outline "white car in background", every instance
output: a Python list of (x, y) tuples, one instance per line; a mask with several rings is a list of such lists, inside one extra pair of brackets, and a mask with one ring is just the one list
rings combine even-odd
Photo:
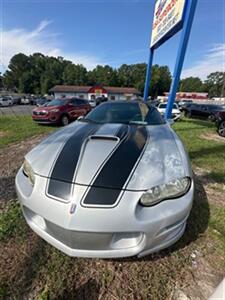
[(88, 100), (89, 103), (92, 108), (95, 108), (96, 106), (96, 101), (93, 99)]
[(27, 97), (23, 97), (21, 100), (21, 104), (26, 105), (30, 104), (30, 99)]
[(4, 97), (0, 97), (0, 106), (9, 107), (7, 106), (12, 106), (13, 104), (13, 100), (11, 96), (2, 96)]
[[(177, 104), (175, 102), (173, 105), (172, 114), (171, 118), (175, 121), (179, 120), (181, 117), (181, 112)], [(167, 103), (160, 103), (157, 108), (158, 108), (158, 111), (162, 114), (160, 115), (164, 116), (166, 111)]]

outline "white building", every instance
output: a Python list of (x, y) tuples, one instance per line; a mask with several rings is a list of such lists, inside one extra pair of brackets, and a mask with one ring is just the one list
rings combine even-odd
[(133, 100), (137, 98), (140, 94), (140, 93), (137, 89), (130, 87), (110, 87), (98, 85), (92, 86), (74, 86), (60, 85), (56, 85), (48, 92), (53, 93), (55, 98), (60, 98), (64, 97), (69, 98), (74, 97), (91, 100), (89, 99), (95, 99), (98, 97), (105, 97), (109, 99), (110, 100)]

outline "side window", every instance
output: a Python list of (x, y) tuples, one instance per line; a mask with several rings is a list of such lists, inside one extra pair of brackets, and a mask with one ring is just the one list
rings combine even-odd
[(72, 99), (71, 102), (74, 106), (78, 105), (77, 101), (79, 100), (76, 99)]
[(158, 108), (153, 107), (149, 107), (148, 113), (145, 119), (146, 122), (148, 122), (148, 125), (157, 125), (164, 124), (165, 122), (165, 121), (157, 109)]
[(78, 106), (79, 105), (85, 105), (85, 101), (80, 99), (77, 99)]

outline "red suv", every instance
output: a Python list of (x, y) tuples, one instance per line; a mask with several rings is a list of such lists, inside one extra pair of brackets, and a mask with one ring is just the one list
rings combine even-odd
[(33, 120), (34, 121), (41, 124), (60, 124), (64, 126), (68, 124), (70, 121), (74, 121), (76, 119), (80, 116), (86, 115), (91, 109), (91, 107), (88, 101), (88, 100), (79, 99), (75, 98), (70, 98), (72, 99), (55, 99), (48, 103), (43, 106), (35, 108), (32, 112), (32, 116)]

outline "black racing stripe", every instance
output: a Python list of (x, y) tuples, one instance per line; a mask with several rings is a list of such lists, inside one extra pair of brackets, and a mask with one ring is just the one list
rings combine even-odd
[(72, 183), (73, 178), (78, 161), (82, 145), (85, 139), (89, 136), (94, 134), (98, 129), (99, 125), (87, 123), (79, 130), (71, 136), (64, 146), (59, 155), (53, 168), (52, 172), (50, 176), (48, 188), (48, 194), (58, 198), (61, 198), (67, 200), (69, 199)]
[(143, 150), (147, 141), (148, 135), (146, 127), (140, 126), (142, 127), (130, 126), (129, 131), (127, 135), (124, 139), (121, 144), (108, 161), (104, 166), (99, 174), (92, 184), (92, 186), (88, 192), (83, 202), (84, 204), (95, 205), (112, 205), (116, 202), (119, 195), (135, 165)]

